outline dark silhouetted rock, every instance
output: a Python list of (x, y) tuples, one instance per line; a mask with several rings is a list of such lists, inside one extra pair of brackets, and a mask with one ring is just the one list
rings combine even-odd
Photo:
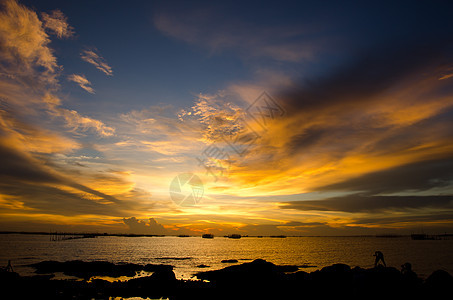
[(165, 265), (161, 264), (157, 265), (152, 264), (148, 264), (143, 267), (144, 272), (145, 271), (150, 272), (157, 272), (162, 271), (173, 270), (173, 266), (169, 265)]
[(176, 277), (174, 272), (173, 271), (171, 266), (165, 266), (167, 267), (162, 267), (154, 272), (151, 276), (150, 278), (153, 280), (164, 281), (168, 282), (172, 281), (176, 281)]
[(322, 268), (321, 271), (322, 272), (327, 273), (331, 273), (340, 274), (349, 273), (351, 270), (350, 266), (349, 266), (345, 264), (339, 264), (336, 264)]
[(235, 259), (225, 259), (227, 260), (222, 260), (221, 263), (236, 263), (239, 261)]
[(438, 271), (434, 271), (426, 280), (425, 283), (430, 286), (437, 288), (437, 287), (446, 286), (453, 286), (453, 278), (447, 271), (441, 270), (436, 270)]
[(88, 281), (50, 280), (46, 275), (24, 277), (11, 273), (0, 273), (0, 281), (13, 293), (2, 295), (6, 299), (106, 299), (113, 297), (169, 298), (173, 300), (249, 299), (299, 299), (294, 295), (301, 295), (301, 298), (315, 298), (326, 299), (335, 298), (362, 299), (366, 298), (438, 299), (449, 293), (453, 282), (453, 277), (446, 271), (436, 271), (423, 282), (412, 270), (411, 264), (403, 264), (401, 272), (395, 268), (381, 266), (368, 269), (357, 267), (351, 268), (344, 264), (335, 264), (310, 273), (298, 270), (297, 266), (279, 266), (261, 259), (250, 262), (227, 266), (219, 270), (199, 272), (196, 274), (197, 278), (210, 281), (192, 280), (177, 280), (171, 265), (155, 265), (113, 264), (106, 262), (85, 263), (78, 261), (63, 263), (49, 261), (36, 264), (37, 271), (43, 272), (56, 271), (70, 273), (92, 274), (97, 267), (97, 273), (128, 271), (139, 269), (154, 273), (150, 276), (131, 279), (125, 282), (110, 282), (99, 279)]
[(453, 277), (447, 272), (443, 270), (435, 270), (425, 281), (425, 294), (430, 296), (430, 297), (438, 299), (445, 298), (445, 295), (451, 295), (451, 288), (453, 285)]
[(258, 259), (251, 262), (238, 265), (229, 266), (219, 270), (200, 272), (196, 274), (197, 278), (204, 279), (211, 281), (226, 282), (265, 281), (274, 280), (282, 276), (286, 272), (293, 272), (299, 269), (295, 266), (279, 266), (261, 259)]

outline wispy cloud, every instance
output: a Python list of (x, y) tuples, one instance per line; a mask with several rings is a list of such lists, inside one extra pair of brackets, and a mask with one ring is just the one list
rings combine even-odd
[(413, 45), (408, 45), (412, 50), (412, 55), (408, 56), (403, 49), (378, 52), (358, 59), (356, 63), (310, 83), (293, 84), (294, 88), (287, 88), (274, 95), (287, 112), (283, 118), (275, 120), (255, 145), (252, 152), (242, 159), (242, 163), (232, 163), (230, 170), (231, 180), (235, 181), (231, 189), (246, 190), (256, 194), (277, 193), (296, 194), (314, 190), (318, 187), (377, 171), (425, 160), (443, 157), (452, 151), (450, 140), (453, 133), (449, 119), (453, 106), (452, 92), (446, 81), (437, 80), (438, 68), (444, 58), (445, 49), (440, 45), (427, 53)]
[(107, 63), (102, 56), (101, 56), (97, 53), (97, 49), (93, 48), (95, 49), (84, 50), (80, 53), (82, 60), (83, 60), (91, 64), (106, 75), (111, 76), (113, 75), (113, 71), (112, 69)]
[(289, 25), (274, 26), (264, 25), (259, 25), (229, 16), (228, 20), (224, 20), (224, 12), (208, 7), (202, 9), (187, 9), (182, 12), (170, 9), (164, 10), (154, 16), (154, 24), (162, 32), (170, 36), (184, 41), (190, 44), (207, 48), (210, 52), (215, 53), (226, 51), (232, 51), (245, 58), (265, 58), (277, 61), (288, 62), (299, 62), (312, 60), (317, 52), (321, 51), (324, 41), (313, 39), (313, 29), (308, 25), (303, 29)]
[(61, 118), (65, 121), (66, 127), (70, 128), (71, 131), (75, 132), (79, 131), (86, 132), (92, 130), (99, 135), (105, 137), (113, 136), (115, 132), (114, 128), (106, 125), (105, 123), (99, 120), (82, 115), (74, 110), (67, 109), (61, 106), (61, 102), (60, 98), (54, 95), (50, 94), (46, 94), (43, 98), (46, 105), (46, 108), (49, 114), (56, 117)]
[(193, 105), (190, 109), (184, 109), (179, 112), (178, 117), (181, 121), (186, 122), (196, 120), (200, 123), (203, 136), (203, 141), (206, 143), (210, 143), (222, 141), (222, 137), (234, 135), (243, 130), (245, 125), (237, 121), (245, 116), (245, 110), (234, 103), (225, 101), (224, 96), (221, 91), (220, 93), (212, 95), (204, 94), (199, 94)]
[[(292, 200), (276, 204), (284, 213), (268, 210), (262, 215), (306, 220), (315, 225), (310, 229), (306, 226), (295, 226), (295, 230), (311, 232), (334, 232), (333, 228), (362, 231), (372, 227), (401, 228), (412, 226), (404, 222), (422, 222), (428, 226), (451, 226), (451, 196), (453, 192), (453, 180), (451, 169), (453, 126), (453, 91), (446, 80), (437, 80), (450, 56), (446, 54), (446, 48), (440, 43), (428, 51), (420, 45), (406, 45), (396, 49), (382, 50), (359, 57), (348, 65), (313, 81), (282, 85), (280, 91), (274, 88), (273, 96), (286, 111), (286, 116), (272, 120), (253, 145), (242, 157), (233, 157), (234, 152), (230, 151), (231, 156), (228, 178), (209, 186), (211, 194), (241, 197), (250, 197), (291, 195)], [(232, 110), (225, 110), (231, 102), (224, 95), (231, 92), (243, 98), (244, 110), (267, 87), (266, 83), (253, 85), (237, 83), (216, 96), (202, 95), (191, 109), (181, 112), (182, 121), (193, 119), (198, 120), (203, 136), (214, 136), (211, 129), (237, 126)], [(398, 213), (400, 220), (387, 218), (390, 212)], [(411, 55), (407, 55), (406, 46), (413, 50)], [(220, 144), (221, 138), (210, 140)], [(317, 200), (309, 198), (317, 193)]]
[[(115, 197), (101, 192), (82, 183), (73, 176), (67, 176), (72, 171), (67, 168), (62, 172), (52, 166), (53, 162), (48, 158), (56, 153), (68, 153), (81, 147), (79, 143), (62, 136), (30, 125), (17, 120), (16, 114), (12, 111), (0, 110), (0, 131), (1, 135), (0, 142), (0, 153), (5, 160), (0, 168), (0, 177), (2, 178), (0, 186), (0, 193), (14, 200), (21, 199), (24, 209), (31, 208), (38, 214), (43, 211), (69, 215), (85, 213), (90, 207), (101, 212), (105, 203), (120, 203)], [(90, 195), (96, 199), (84, 197), (84, 195)], [(113, 213), (118, 208), (114, 208), (109, 212)], [(74, 210), (68, 210), (69, 205)]]
[(392, 210), (407, 211), (418, 209), (418, 210), (430, 208), (438, 209), (445, 212), (448, 211), (453, 214), (453, 196), (375, 196), (353, 195), (340, 197), (323, 200), (313, 200), (293, 201), (284, 203), (282, 207), (288, 209), (296, 209), (304, 211), (339, 211), (351, 213), (364, 212), (384, 212)]
[(442, 76), (442, 77), (439, 78), (439, 80), (443, 80), (448, 79), (452, 77), (453, 77), (453, 73), (449, 74), (447, 74)]
[[(127, 188), (128, 192), (107, 194), (85, 179), (100, 173), (89, 169), (82, 172), (74, 166), (67, 164), (60, 170), (57, 157), (84, 148), (76, 138), (82, 133), (87, 134), (91, 131), (105, 137), (113, 135), (114, 129), (105, 125), (102, 121), (82, 115), (76, 110), (67, 109), (58, 95), (60, 87), (59, 79), (62, 68), (58, 63), (53, 51), (50, 47), (50, 39), (45, 30), (57, 30), (57, 25), (65, 27), (60, 23), (53, 23), (49, 18), (45, 26), (34, 11), (12, 0), (1, 1), (0, 25), (0, 73), (10, 75), (0, 77), (0, 151), (4, 159), (0, 169), (2, 202), (0, 210), (7, 213), (13, 210), (16, 215), (52, 216), (57, 219), (63, 216), (83, 215), (90, 211), (96, 214), (110, 216), (123, 216), (122, 210), (129, 206), (118, 200), (117, 196), (127, 195), (134, 187)], [(66, 22), (62, 14), (54, 13), (47, 18), (54, 17)], [(68, 31), (58, 31), (61, 37), (69, 35)], [(118, 181), (112, 179), (110, 183), (118, 185)], [(61, 125), (69, 129), (65, 131)]]
[[(50, 39), (36, 13), (12, 0), (2, 1), (3, 9), (0, 13), (0, 43), (3, 45), (1, 49), (0, 72), (10, 75), (0, 78), (0, 97), (18, 111), (23, 113), (36, 114), (38, 110), (44, 110), (55, 116), (62, 117), (66, 121), (66, 125), (74, 130), (80, 129), (84, 130), (93, 129), (103, 135), (113, 135), (114, 129), (106, 126), (102, 122), (80, 114), (76, 111), (64, 108), (60, 99), (57, 94), (59, 87), (59, 78), (62, 67), (58, 64), (50, 45)], [(94, 91), (84, 76), (75, 75), (70, 77), (82, 84), (89, 93)]]
[(73, 74), (68, 76), (68, 80), (76, 83), (83, 89), (88, 92), (92, 94), (96, 93), (95, 92), (93, 88), (91, 86), (91, 82), (87, 79), (86, 79), (85, 75), (75, 74)]
[[(52, 50), (48, 47), (50, 40), (48, 36), (42, 28), (42, 23), (35, 12), (19, 4), (13, 0), (8, 0), (0, 2), (3, 9), (0, 13), (0, 43), (2, 46), (2, 54), (1, 58), (3, 63), (0, 66), (2, 73), (10, 74), (16, 78), (23, 77), (32, 78), (35, 80), (41, 79), (47, 83), (55, 83), (56, 72), (60, 69)], [(45, 72), (36, 70), (41, 67)]]
[[(4, 163), (0, 165), (0, 212), (2, 219), (12, 215), (26, 221), (43, 219), (74, 224), (108, 224), (120, 231), (129, 229), (141, 232), (183, 232), (198, 233), (209, 230), (219, 234), (226, 231), (258, 234), (315, 233), (349, 233), (368, 228), (401, 228), (405, 222), (444, 225), (452, 222), (453, 97), (451, 82), (451, 54), (447, 53), (444, 41), (432, 40), (418, 44), (393, 43), (362, 56), (356, 50), (346, 61), (337, 53), (318, 64), (311, 80), (294, 80), (291, 74), (313, 71), (297, 71), (301, 63), (313, 62), (325, 51), (338, 51), (337, 47), (325, 47), (322, 30), (297, 14), (292, 20), (258, 22), (261, 11), (249, 6), (254, 15), (220, 13), (223, 6), (213, 5), (204, 9), (160, 10), (154, 16), (154, 24), (160, 32), (215, 55), (228, 52), (228, 58), (247, 60), (246, 68), (253, 64), (255, 80), (234, 83), (220, 91), (196, 94), (193, 104), (183, 109), (166, 105), (154, 105), (143, 108), (139, 99), (130, 110), (118, 103), (112, 110), (122, 108), (121, 113), (111, 115), (92, 108), (98, 104), (82, 99), (77, 103), (62, 91), (62, 79), (74, 82), (90, 94), (96, 92), (82, 70), (65, 72), (51, 46), (51, 38), (69, 38), (75, 34), (65, 15), (58, 10), (40, 14), (12, 0), (1, 1), (0, 24), (0, 153)], [(224, 139), (256, 127), (247, 116), (246, 109), (262, 91), (268, 91), (287, 113), (283, 117), (272, 120), (243, 155), (236, 154)], [(194, 172), (203, 179), (205, 196), (198, 207), (181, 208), (172, 203), (168, 190), (171, 179), (183, 172)], [(212, 144), (228, 152), (228, 173), (216, 182), (198, 160)], [(76, 59), (86, 61), (107, 76), (113, 76), (113, 70), (95, 47), (77, 52)], [(333, 71), (325, 67), (345, 63)], [(335, 20), (329, 24), (336, 35)], [(149, 217), (150, 211), (159, 221)]]
[(68, 38), (74, 36), (74, 31), (73, 27), (68, 24), (67, 18), (61, 11), (57, 9), (58, 10), (54, 10), (49, 14), (45, 13), (41, 13), (44, 25), (44, 28), (50, 31), (54, 34), (59, 38)]

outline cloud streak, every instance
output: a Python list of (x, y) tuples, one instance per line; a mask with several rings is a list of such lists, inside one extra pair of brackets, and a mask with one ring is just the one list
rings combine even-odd
[[(295, 62), (308, 61), (313, 59), (317, 51), (321, 51), (324, 42), (313, 37), (313, 28), (310, 24), (303, 29), (299, 26), (285, 25), (279, 26), (257, 25), (252, 22), (247, 22), (239, 18), (235, 18), (230, 15), (228, 20), (224, 20), (225, 14), (224, 9), (230, 10), (232, 7), (224, 8), (220, 11), (213, 7), (208, 6), (196, 10), (191, 8), (181, 11), (168, 8), (155, 15), (153, 19), (156, 27), (165, 34), (196, 46), (206, 48), (212, 53), (218, 54), (225, 51), (232, 51), (247, 59), (259, 59), (263, 58), (283, 62)], [(258, 13), (253, 10), (249, 13)]]
[(338, 211), (351, 213), (366, 212), (376, 212), (395, 211), (419, 209), (431, 209), (429, 208), (453, 211), (453, 196), (377, 196), (355, 195), (350, 195), (342, 197), (334, 198), (323, 200), (312, 200), (294, 201), (282, 203), (282, 208), (289, 209), (295, 209), (305, 211)]
[(83, 89), (89, 93), (94, 94), (95, 92), (93, 88), (91, 87), (91, 83), (90, 81), (86, 79), (85, 75), (75, 74), (73, 74), (68, 76), (68, 80), (76, 83)]
[(100, 71), (106, 75), (111, 76), (113, 75), (113, 71), (111, 67), (107, 64), (104, 58), (97, 53), (97, 49), (93, 49), (83, 50), (80, 55), (83, 61), (87, 62), (91, 64), (97, 68)]
[[(274, 121), (241, 164), (234, 164), (230, 170), (235, 187), (255, 186), (254, 192), (275, 193), (279, 188), (281, 193), (297, 194), (316, 190), (321, 187), (369, 173), (436, 158), (448, 160), (453, 150), (450, 142), (453, 135), (451, 119), (453, 108), (453, 92), (450, 85), (444, 80), (436, 80), (445, 62), (449, 60), (447, 44), (439, 42), (429, 49), (414, 45), (402, 45), (400, 49), (381, 49), (373, 54), (368, 54), (349, 66), (311, 82), (305, 82), (274, 95), (288, 113), (282, 118)], [(410, 55), (405, 54), (408, 48), (412, 49)]]

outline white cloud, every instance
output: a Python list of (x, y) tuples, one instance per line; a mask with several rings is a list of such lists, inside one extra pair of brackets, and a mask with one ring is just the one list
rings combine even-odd
[(106, 63), (103, 57), (96, 53), (97, 49), (92, 49), (94, 50), (85, 50), (80, 54), (82, 59), (83, 60), (91, 64), (106, 75), (111, 76), (113, 75), (113, 71), (111, 67)]

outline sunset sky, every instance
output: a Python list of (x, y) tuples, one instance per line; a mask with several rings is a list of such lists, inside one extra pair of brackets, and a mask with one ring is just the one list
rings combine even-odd
[[(117, 233), (198, 234), (209, 232), (219, 235), (235, 233), (254, 235), (341, 235), (427, 232), (434, 233), (453, 232), (453, 5), (447, 1), (334, 1), (252, 2), (180, 1), (30, 1), (0, 0), (0, 230), (51, 231), (84, 231)], [(195, 175), (202, 181), (202, 186), (183, 185), (181, 193), (203, 192), (198, 203), (179, 204), (172, 200), (170, 189), (173, 179), (181, 174)]]

